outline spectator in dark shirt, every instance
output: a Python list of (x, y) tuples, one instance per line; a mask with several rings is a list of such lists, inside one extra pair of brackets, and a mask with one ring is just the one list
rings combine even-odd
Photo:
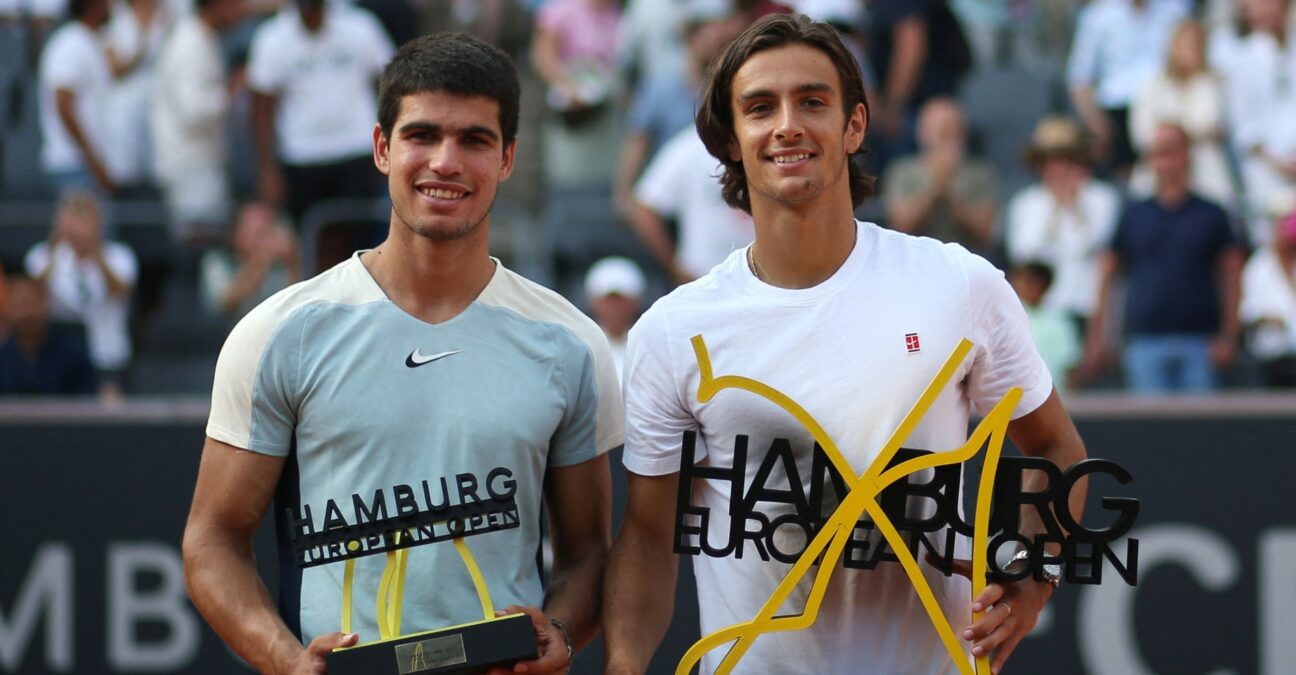
[(870, 130), (870, 145), (879, 152), (881, 162), (915, 151), (914, 125), (918, 110), (931, 98), (954, 95), (959, 79), (971, 66), (971, 52), (961, 28), (945, 0), (867, 0), (868, 20), (866, 35), (869, 60), (874, 69), (880, 95), (872, 110), (876, 131)]
[(1180, 126), (1164, 125), (1158, 128), (1148, 149), (1146, 159), (1158, 178), (1155, 197), (1128, 205), (1118, 222), (1112, 245), (1100, 260), (1100, 304), (1089, 325), (1083, 368), (1085, 375), (1096, 375), (1105, 361), (1105, 321), (1109, 314), (1113, 284), (1118, 274), (1123, 274), (1127, 283), (1122, 361), (1129, 387), (1137, 393), (1202, 392), (1217, 388), (1217, 368), (1232, 364), (1239, 335), (1238, 313), (1240, 273), (1245, 256), (1223, 209), (1189, 191), (1190, 139)]
[(43, 284), (27, 276), (15, 276), (9, 279), (6, 314), (9, 330), (7, 338), (0, 342), (0, 396), (63, 395), (75, 394), (92, 395), (97, 389), (97, 374), (90, 360), (83, 331), (80, 326), (54, 324), (49, 321), (49, 295)]

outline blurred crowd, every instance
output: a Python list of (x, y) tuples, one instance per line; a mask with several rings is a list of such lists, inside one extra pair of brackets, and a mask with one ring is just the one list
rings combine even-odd
[[(115, 205), (130, 199), (160, 204), (176, 261), (163, 283), (193, 288), (192, 301), (223, 328), (269, 294), (378, 240), (374, 226), (306, 230), (313, 208), (334, 199), (382, 200), (386, 187), (371, 158), (377, 78), (397, 45), (420, 33), (443, 29), (472, 31), (515, 55), (526, 77), (522, 161), (514, 192), (545, 235), (529, 239), (544, 279), (595, 315), (616, 347), (646, 303), (699, 276), (753, 239), (751, 217), (723, 203), (717, 165), (693, 130), (694, 101), (710, 61), (746, 26), (768, 12), (803, 12), (837, 27), (866, 72), (871, 121), (862, 162), (878, 177), (878, 195), (856, 215), (898, 230), (960, 244), (1002, 267), (1030, 314), (1035, 338), (1060, 388), (1126, 389), (1140, 393), (1296, 386), (1296, 5), (1288, 0), (247, 0), (0, 0), (0, 152), (12, 153), (20, 134), (39, 134), (39, 155), (0, 163), (39, 176), (20, 192), (0, 182), (0, 204), (46, 198), (57, 204), (47, 234), (0, 278), (0, 395), (84, 394), (112, 401), (134, 392), (131, 367), (139, 341), (140, 265), (130, 247), (115, 238), (124, 220)], [(37, 112), (34, 124), (22, 124), (29, 101)]]

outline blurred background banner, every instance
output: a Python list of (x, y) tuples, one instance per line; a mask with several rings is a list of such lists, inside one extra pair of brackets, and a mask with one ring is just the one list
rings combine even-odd
[[(1142, 675), (1156, 673), (1253, 673), (1275, 675), (1296, 672), (1296, 641), (1289, 639), (1296, 620), (1296, 512), (1291, 507), (1291, 477), (1296, 475), (1296, 398), (1285, 396), (1236, 396), (1193, 400), (1076, 398), (1069, 402), (1092, 456), (1112, 459), (1136, 477), (1128, 487), (1100, 477), (1091, 486), (1087, 524), (1102, 526), (1111, 520), (1098, 503), (1101, 496), (1137, 497), (1143, 506), (1133, 536), (1139, 540), (1139, 586), (1128, 587), (1109, 569), (1101, 586), (1063, 586), (1010, 663), (1010, 672)], [(183, 593), (180, 542), (203, 438), (206, 402), (130, 402), (109, 415), (93, 404), (4, 404), (0, 410), (0, 673), (227, 673), (247, 670), (206, 627)], [(685, 573), (677, 590), (675, 621), (649, 672), (668, 672), (698, 636), (695, 593), (690, 575)], [(274, 540), (266, 526), (256, 540), (264, 575), (273, 581)], [(575, 673), (600, 672), (601, 647), (597, 642), (578, 657)], [(624, 475), (617, 460), (615, 504), (624, 504)]]

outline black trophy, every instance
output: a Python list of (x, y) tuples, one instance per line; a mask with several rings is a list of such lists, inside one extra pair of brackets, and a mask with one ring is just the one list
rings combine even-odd
[[(384, 553), (388, 557), (378, 588), (376, 608), (380, 639), (333, 651), (325, 658), (330, 675), (350, 675), (476, 673), (487, 668), (537, 658), (537, 635), (529, 616), (520, 613), (496, 618), (487, 585), (464, 538), (469, 536), (519, 527), (518, 512), (513, 495), (491, 495), (487, 499), (423, 510), (401, 507), (396, 516), (372, 518), (358, 524), (346, 524), (340, 516), (332, 518), (337, 506), (330, 504), (324, 528), (316, 532), (307, 505), (303, 518), (288, 510), (297, 565), (304, 568), (344, 561), (340, 632), (350, 633), (354, 571), (356, 558)], [(401, 635), (401, 613), (407, 559), (409, 548), (452, 540), (472, 578), (484, 615), (480, 621)], [(413, 489), (403, 485), (396, 488), (398, 504), (406, 491), (412, 495)], [(386, 516), (385, 506), (378, 515)]]

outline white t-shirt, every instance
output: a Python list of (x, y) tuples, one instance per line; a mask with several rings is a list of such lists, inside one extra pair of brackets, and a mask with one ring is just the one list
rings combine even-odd
[(106, 162), (107, 121), (106, 102), (112, 78), (103, 41), (100, 35), (82, 22), (73, 20), (66, 23), (52, 34), (42, 54), (39, 73), (40, 91), (40, 121), (43, 140), (42, 163), (46, 171), (71, 171), (85, 168), (83, 157), (59, 117), (56, 105), (55, 92), (61, 89), (70, 90), (75, 96), (74, 112), (83, 133), (101, 161)]
[[(743, 495), (750, 495), (761, 464), (775, 439), (788, 439), (802, 483), (793, 492), (811, 493), (812, 435), (773, 403), (745, 391), (723, 390), (704, 405), (697, 400), (699, 369), (690, 340), (703, 335), (715, 376), (743, 376), (762, 382), (790, 396), (822, 425), (858, 475), (865, 470), (963, 337), (975, 346), (903, 447), (931, 451), (955, 450), (965, 443), (971, 409), (987, 413), (1013, 385), (1025, 389), (1014, 418), (1038, 408), (1053, 389), (1047, 369), (1035, 350), (1024, 310), (999, 271), (959, 246), (885, 230), (871, 223), (858, 223), (858, 242), (842, 267), (828, 280), (808, 290), (779, 289), (760, 282), (749, 272), (744, 251), (737, 251), (704, 278), (678, 288), (649, 309), (630, 333), (625, 376), (626, 424), (625, 466), (640, 475), (666, 475), (680, 470), (682, 432), (697, 430), (697, 465), (722, 469), (733, 465), (736, 435), (748, 436)], [(957, 672), (901, 566), (884, 561), (871, 570), (836, 567), (817, 621), (808, 630), (760, 635), (733, 673), (953, 673)], [(753, 618), (792, 565), (767, 560), (748, 541), (742, 557), (698, 555), (695, 560), (702, 634)], [(691, 503), (710, 512), (707, 536), (711, 544), (728, 541), (731, 494), (727, 482), (694, 480)], [(970, 623), (970, 584), (962, 577), (948, 577), (920, 562), (948, 621), (958, 630)], [(794, 591), (779, 613), (800, 613), (812, 579), (812, 573)], [(784, 553), (804, 545), (804, 534), (796, 527), (775, 532)], [(789, 505), (758, 502), (755, 508), (771, 520), (790, 509)], [(766, 487), (788, 490), (786, 467), (778, 466)], [(725, 654), (722, 647), (703, 658), (702, 673), (712, 672)]]
[[(47, 281), (51, 298), (51, 317), (58, 320), (80, 321), (85, 324), (91, 360), (98, 369), (113, 370), (125, 368), (130, 362), (132, 353), (128, 322), (130, 296), (116, 297), (109, 294), (106, 280), (96, 261), (77, 258), (70, 245), (60, 243), (52, 252), (47, 242), (41, 242), (30, 250), (25, 259), (25, 269), (30, 276), (38, 277), (52, 264)], [(116, 242), (103, 242), (103, 253), (105, 261), (116, 277), (126, 285), (133, 286), (137, 277), (138, 267), (136, 257), (127, 245)]]
[(676, 247), (679, 266), (696, 277), (704, 275), (736, 249), (746, 246), (755, 238), (751, 216), (724, 203), (718, 177), (722, 170), (718, 161), (709, 154), (694, 128), (690, 125), (671, 138), (652, 160), (635, 186), (635, 198), (661, 216), (677, 218), (679, 225), (679, 240)]
[(1271, 246), (1263, 246), (1248, 260), (1242, 276), (1242, 290), (1239, 316), (1244, 323), (1253, 324), (1262, 320), (1277, 321), (1281, 326), (1267, 325), (1254, 333), (1250, 346), (1253, 354), (1262, 359), (1271, 359), (1296, 353), (1296, 290), (1284, 271), (1281, 262)]
[(156, 166), (165, 184), (178, 173), (200, 168), (216, 167), (223, 171), (226, 154), (225, 123), (229, 100), (223, 56), (217, 32), (195, 15), (181, 20), (164, 44), (158, 59), (152, 117)]
[(135, 183), (151, 181), (155, 175), (151, 145), (153, 140), (149, 128), (150, 107), (155, 81), (154, 73), (158, 55), (172, 20), (166, 3), (161, 3), (153, 16), (151, 26), (143, 26), (128, 4), (121, 2), (114, 4), (112, 18), (104, 29), (105, 40), (123, 60), (142, 59), (129, 74), (112, 82), (109, 91), (108, 106), (109, 152), (108, 161), (113, 167), (113, 175), (126, 182)]
[(1006, 230), (1008, 257), (1015, 265), (1036, 260), (1049, 264), (1054, 270), (1054, 281), (1044, 300), (1044, 306), (1058, 308), (1086, 317), (1092, 314), (1097, 304), (1098, 289), (1097, 256), (1109, 243), (1119, 217), (1121, 205), (1120, 196), (1112, 186), (1097, 180), (1089, 180), (1081, 189), (1074, 208), (1061, 209), (1050, 192), (1041, 184), (1034, 184), (1017, 193), (1008, 204)]
[(253, 91), (278, 97), (275, 123), (279, 157), (288, 164), (315, 164), (339, 161), (372, 153), (372, 130), (377, 118), (376, 81), (395, 50), (378, 21), (367, 11), (341, 3), (328, 3), (321, 31), (312, 34), (305, 28), (295, 7), (287, 7), (257, 31), (252, 44), (248, 67), (248, 84)]

